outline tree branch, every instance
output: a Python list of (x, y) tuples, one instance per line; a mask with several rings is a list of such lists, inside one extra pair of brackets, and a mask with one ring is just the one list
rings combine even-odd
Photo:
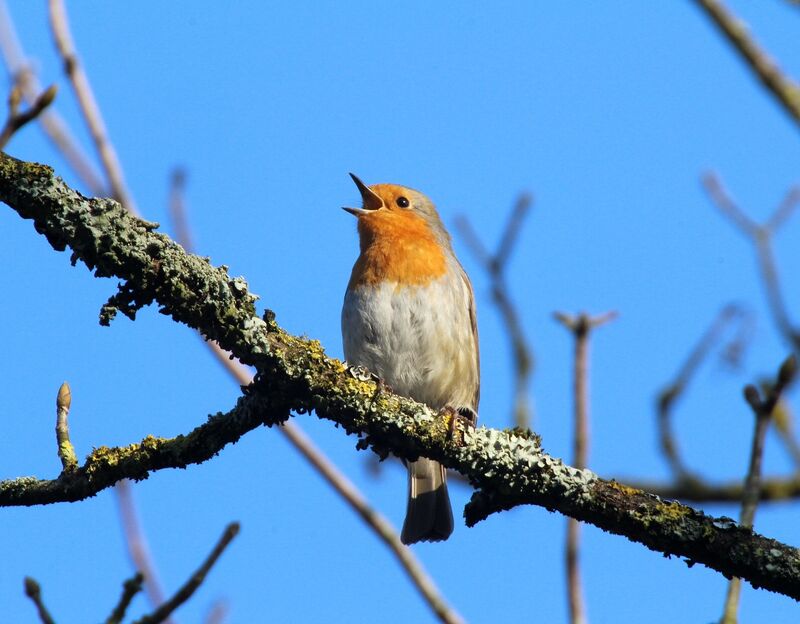
[(696, 2), (730, 43), (761, 82), (773, 95), (796, 123), (800, 125), (800, 86), (793, 80), (785, 76), (777, 65), (751, 36), (745, 24), (734, 15), (718, 0), (695, 0)]
[(483, 428), (452, 433), (447, 422), (429, 407), (387, 392), (368, 377), (325, 355), (319, 342), (289, 335), (276, 324), (272, 313), (255, 317), (255, 298), (243, 278), (229, 278), (225, 267), (214, 268), (207, 259), (189, 255), (165, 235), (152, 231), (158, 226), (129, 215), (114, 200), (88, 199), (66, 186), (47, 166), (22, 162), (3, 154), (0, 158), (0, 199), (34, 224), (56, 250), (73, 249), (72, 261), (82, 260), (97, 276), (121, 278), (119, 290), (102, 309), (100, 322), (109, 323), (118, 309), (132, 318), (141, 307), (157, 301), (160, 312), (195, 328), (259, 372), (231, 412), (216, 415), (189, 434), (171, 439), (148, 438), (129, 447), (96, 449), (79, 468), (52, 481), (25, 478), (0, 483), (0, 506), (37, 504), (85, 498), (123, 478), (141, 479), (157, 468), (180, 467), (209, 458), (259, 424), (277, 425), (294, 413), (312, 412), (359, 436), (359, 448), (369, 448), (384, 457), (391, 453), (411, 461), (423, 454), (466, 476), (477, 490), (464, 513), (470, 527), (495, 512), (524, 504), (543, 506), (626, 537), (666, 554), (679, 556), (800, 601), (800, 551), (751, 531), (726, 518), (713, 518), (691, 508), (602, 478), (589, 471), (572, 468), (544, 452), (537, 436)]

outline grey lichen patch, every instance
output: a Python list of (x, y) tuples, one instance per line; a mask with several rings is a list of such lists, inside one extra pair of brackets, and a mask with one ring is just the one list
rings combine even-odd
[(484, 488), (491, 487), (501, 494), (517, 497), (534, 494), (541, 497), (562, 496), (568, 498), (586, 496), (592, 483), (598, 478), (590, 470), (579, 470), (566, 465), (560, 460), (549, 455), (543, 451), (537, 438), (484, 428), (479, 428), (465, 435), (464, 439), (466, 446), (460, 450), (460, 462), (467, 473), (483, 475), (484, 479), (473, 480), (474, 484)]

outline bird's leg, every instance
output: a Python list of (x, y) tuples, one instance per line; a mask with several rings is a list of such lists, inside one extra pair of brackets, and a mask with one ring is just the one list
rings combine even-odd
[(477, 427), (478, 415), (476, 411), (469, 407), (461, 407), (457, 409), (458, 416), (467, 421), (469, 425), (473, 428)]
[[(448, 436), (451, 440), (455, 439), (460, 442), (463, 437), (463, 432), (469, 427), (474, 429), (477, 423), (477, 413), (469, 407), (454, 408), (453, 406), (447, 405), (439, 411), (439, 415), (447, 420), (448, 432)], [(457, 431), (460, 435), (460, 439), (456, 435)]]

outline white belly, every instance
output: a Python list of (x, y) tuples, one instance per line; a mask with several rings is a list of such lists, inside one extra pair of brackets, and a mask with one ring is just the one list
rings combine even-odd
[(446, 281), (439, 280), (423, 287), (405, 286), (385, 282), (378, 286), (360, 286), (346, 293), (342, 313), (342, 329), (345, 359), (351, 364), (364, 366), (377, 375), (397, 393), (425, 403), (436, 410), (448, 405), (456, 408), (467, 407), (477, 410), (478, 365), (477, 346), (470, 315), (470, 292), (462, 279)]

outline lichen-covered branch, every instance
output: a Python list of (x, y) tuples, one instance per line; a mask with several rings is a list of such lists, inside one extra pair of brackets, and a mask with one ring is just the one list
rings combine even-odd
[(101, 321), (108, 324), (117, 310), (133, 317), (138, 309), (155, 301), (163, 313), (202, 332), (245, 363), (254, 365), (259, 373), (231, 413), (216, 415), (187, 435), (168, 440), (150, 437), (130, 447), (96, 449), (76, 471), (49, 482), (31, 478), (0, 482), (0, 505), (29, 505), (86, 498), (122, 478), (143, 479), (153, 470), (204, 461), (260, 423), (274, 425), (285, 421), (292, 411), (300, 414), (311, 411), (360, 437), (358, 447), (412, 459), (424, 454), (465, 475), (477, 491), (464, 513), (470, 526), (497, 511), (528, 503), (557, 511), (641, 543), (655, 550), (704, 564), (729, 576), (736, 575), (757, 586), (800, 599), (800, 551), (745, 529), (729, 519), (713, 518), (686, 506), (603, 479), (589, 471), (572, 468), (545, 453), (535, 435), (482, 428), (452, 433), (446, 421), (426, 406), (392, 394), (338, 360), (327, 357), (319, 342), (284, 333), (269, 312), (263, 320), (255, 315), (254, 297), (243, 278), (230, 278), (225, 267), (213, 268), (206, 259), (188, 254), (151, 224), (125, 213), (115, 201), (85, 198), (65, 185), (47, 166), (21, 162), (3, 154), (0, 158), (0, 199), (33, 223), (58, 251), (71, 247), (73, 262), (81, 260), (99, 276), (114, 276), (122, 281), (117, 294), (102, 308)]

